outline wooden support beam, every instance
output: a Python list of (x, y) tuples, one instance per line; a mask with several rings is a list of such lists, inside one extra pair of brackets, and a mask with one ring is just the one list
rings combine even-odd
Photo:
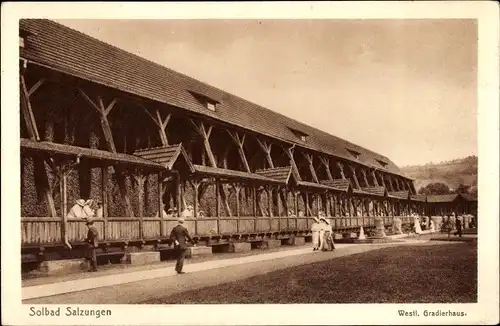
[(270, 168), (274, 168), (274, 164), (271, 156), (272, 144), (273, 143), (268, 143), (265, 141), (261, 140), (258, 138), (257, 137), (257, 142), (261, 149), (264, 151), (266, 159), (268, 163), (268, 167)]
[(30, 88), (28, 92), (28, 97), (32, 96), (44, 83), (45, 82), (45, 78), (42, 78), (39, 80), (31, 87)]
[(370, 185), (368, 181), (367, 174), (365, 169), (361, 169), (361, 170), (365, 184), (365, 187), (369, 187)]
[(285, 216), (289, 216), (288, 207), (288, 199), (286, 187), (282, 187), (279, 192), (281, 201), (283, 205), (283, 208), (285, 212)]
[(313, 155), (308, 153), (304, 153), (304, 151), (302, 154), (305, 159), (307, 160), (309, 168), (312, 178), (315, 181), (313, 182), (319, 183), (319, 181), (316, 172), (314, 168), (313, 161)]
[[(108, 150), (114, 153), (117, 153), (116, 147), (114, 141), (111, 128), (107, 117), (118, 101), (116, 97), (106, 106), (102, 98), (97, 96), (97, 103), (92, 100), (82, 89), (78, 89), (80, 93), (89, 104), (92, 107), (100, 114), (100, 118), (101, 126), (105, 140)], [(123, 168), (119, 166), (115, 166), (115, 171), (117, 178), (118, 183), (121, 196), (125, 202), (125, 206), (126, 212), (128, 216), (133, 217), (134, 213), (130, 199), (127, 193), (125, 182), (125, 172)]]
[(319, 156), (320, 161), (325, 169), (325, 170), (328, 180), (333, 180), (333, 177), (331, 173), (330, 167), (330, 163), (329, 158), (325, 157)]
[(336, 164), (338, 167), (340, 171), (341, 177), (342, 179), (346, 179), (346, 177), (344, 171), (344, 165), (340, 162), (337, 161)]
[(160, 109), (156, 109), (155, 115), (154, 115), (145, 107), (141, 105), (140, 105), (143, 109), (158, 127), (159, 135), (163, 146), (167, 146), (169, 145), (168, 140), (166, 133), (166, 128), (171, 118), (171, 113), (168, 113), (166, 117), (164, 119), (161, 115)]
[(375, 186), (378, 187), (380, 186), (376, 176), (374, 168), (373, 170), (372, 168), (371, 172), (374, 183)]
[(157, 172), (157, 183), (158, 187), (157, 191), (158, 199), (158, 214), (160, 218), (160, 236), (162, 237), (166, 237), (166, 233), (165, 229), (164, 220), (165, 216), (163, 214), (163, 179), (164, 179), (161, 172)]
[[(41, 85), (44, 81), (39, 81), (28, 91), (24, 75), (20, 74), (20, 84), (21, 88), (20, 93), (20, 109), (25, 122), (29, 137), (33, 140), (40, 141), (40, 136), (34, 115), (31, 104), (30, 97)], [(34, 157), (35, 172), (41, 182), (42, 189), (47, 206), (48, 213), (50, 217), (56, 217), (57, 214), (53, 197), (52, 190), (49, 184), (49, 180), (45, 166), (45, 165), (42, 159), (38, 157)]]
[(294, 157), (294, 151), (295, 145), (292, 146), (287, 148), (283, 147), (282, 147), (284, 151), (288, 157), (290, 161), (290, 163), (299, 180), (301, 180), (301, 178), (298, 167), (297, 166)]
[(269, 186), (266, 187), (266, 192), (268, 201), (269, 215), (269, 217), (273, 217), (273, 209), (272, 192), (272, 188)]
[(295, 216), (298, 217), (299, 213), (298, 214), (299, 209), (298, 204), (298, 193), (297, 191), (293, 191), (293, 194), (292, 192), (294, 199), (294, 206)]
[(137, 170), (135, 174), (133, 176), (137, 186), (138, 190), (138, 214), (141, 219), (144, 215), (144, 185), (146, 178), (142, 171), (138, 170)]
[(244, 167), (246, 172), (251, 172), (244, 150), (245, 135), (244, 133), (241, 137), (240, 134), (236, 131), (232, 131), (228, 129), (226, 129), (227, 132), (230, 136), (233, 141), (236, 145), (237, 146), (240, 159)]
[(256, 194), (257, 194), (255, 185), (252, 185), (252, 197), (253, 201), (252, 202), (252, 206), (253, 216), (256, 217), (257, 215), (257, 201)]
[(24, 76), (20, 74), (20, 84), (21, 88), (20, 93), (21, 104), (20, 107), (27, 129), (30, 139), (37, 141), (40, 141), (40, 137), (34, 116), (29, 96), (29, 91), (28, 91)]
[(237, 184), (239, 183), (235, 183), (232, 185), (235, 192), (236, 206), (236, 215), (239, 219), (240, 215), (240, 195), (241, 185)]
[(220, 182), (218, 178), (216, 178), (216, 186), (215, 190), (216, 194), (216, 215), (219, 220), (220, 217), (220, 194), (218, 190), (220, 187)]
[[(212, 125), (206, 127), (203, 121), (198, 123), (191, 119), (190, 120), (196, 131), (203, 139), (204, 143), (205, 150), (208, 156), (210, 165), (212, 167), (217, 167), (216, 161), (210, 145), (209, 138), (211, 134), (213, 127)], [(224, 188), (220, 183), (217, 191), (220, 193), (221, 199), (227, 214), (230, 218), (232, 216), (230, 207), (228, 203)]]
[(101, 190), (102, 208), (102, 212), (104, 221), (103, 238), (105, 240), (107, 240), (108, 220), (108, 167), (102, 164), (101, 169)]
[(351, 165), (348, 165), (348, 166), (350, 169), (354, 179), (356, 188), (359, 189), (361, 189), (358, 179), (357, 179), (355, 167)]

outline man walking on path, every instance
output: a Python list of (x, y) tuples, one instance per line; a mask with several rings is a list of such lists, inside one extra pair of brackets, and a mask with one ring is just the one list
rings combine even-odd
[(455, 233), (455, 235), (459, 235), (457, 236), (462, 237), (462, 219), (461, 221), (462, 217), (460, 216), (456, 218), (456, 223), (455, 221), (457, 230)]
[(98, 232), (94, 225), (93, 226), (93, 221), (92, 219), (88, 219), (86, 223), (86, 224), (88, 228), (87, 239), (86, 238), (87, 244), (87, 259), (90, 261), (91, 265), (90, 272), (94, 272), (97, 271), (97, 266), (96, 249), (98, 246)]
[(177, 261), (175, 269), (178, 274), (183, 274), (186, 273), (182, 271), (187, 248), (187, 240), (195, 245), (192, 239), (189, 234), (188, 230), (183, 226), (184, 220), (183, 218), (178, 218), (178, 225), (173, 228), (170, 235), (170, 238), (177, 252)]

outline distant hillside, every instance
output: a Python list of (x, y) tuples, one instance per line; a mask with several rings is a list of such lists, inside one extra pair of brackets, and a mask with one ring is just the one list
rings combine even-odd
[(477, 186), (477, 167), (478, 163), (477, 156), (470, 156), (468, 157), (444, 162), (434, 163), (428, 163), (424, 165), (406, 166), (400, 168), (403, 173), (412, 178), (415, 179), (415, 186), (417, 190), (425, 186), (430, 183), (439, 182), (447, 184), (451, 189), (455, 189), (460, 184), (473, 186)]

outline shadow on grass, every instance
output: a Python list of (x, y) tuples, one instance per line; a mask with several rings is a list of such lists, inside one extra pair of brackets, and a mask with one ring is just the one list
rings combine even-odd
[(362, 253), (321, 262), (277, 271), (243, 280), (187, 292), (145, 302), (149, 304), (236, 304), (246, 303), (250, 304), (269, 303), (460, 303), (477, 302), (477, 248), (475, 243), (458, 243), (455, 244), (389, 248)]

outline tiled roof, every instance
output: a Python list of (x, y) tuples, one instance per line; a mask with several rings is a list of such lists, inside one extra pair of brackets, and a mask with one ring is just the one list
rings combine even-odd
[(135, 155), (162, 165), (165, 166), (166, 169), (171, 170), (178, 159), (180, 157), (188, 167), (191, 172), (195, 172), (194, 167), (189, 158), (181, 143), (176, 145), (171, 145), (145, 149), (136, 150), (133, 155)]
[[(381, 155), (324, 132), (231, 94), (152, 62), (64, 26), (49, 20), (39, 19), (23, 19), (19, 21), (21, 30), (34, 34), (27, 39), (27, 46), (21, 50), (21, 57), (60, 72), (149, 99), (174, 106), (265, 135), (324, 153), (397, 174), (402, 175), (396, 165), (387, 158)], [(220, 101), (215, 112), (206, 109), (193, 93), (199, 94)], [(307, 142), (303, 143), (291, 130), (299, 130), (308, 135)], [(354, 158), (348, 151), (360, 152), (359, 158)], [(381, 167), (377, 159), (388, 163), (386, 167)]]
[(457, 194), (448, 194), (444, 195), (428, 195), (427, 198), (427, 202), (431, 203), (446, 202), (452, 202), (458, 198), (460, 196)]
[(101, 161), (108, 164), (123, 163), (140, 167), (146, 167), (159, 170), (164, 168), (164, 166), (155, 162), (133, 155), (120, 153), (114, 153), (107, 151), (74, 146), (70, 145), (41, 141), (40, 142), (21, 138), (20, 141), (21, 150), (26, 151), (36, 151), (49, 153), (55, 155), (71, 157), (80, 157), (94, 161)]
[(409, 191), (405, 190), (407, 191), (400, 191), (390, 192), (388, 193), (390, 196), (402, 199), (408, 199), (409, 197)]
[(288, 184), (289, 179), (292, 174), (291, 171), (291, 166), (287, 166), (285, 167), (280, 167), (265, 169), (255, 171), (256, 174), (272, 179), (279, 181), (285, 184)]
[(368, 187), (362, 188), (362, 190), (368, 193), (370, 193), (379, 196), (385, 196), (387, 193), (386, 188), (382, 186), (378, 186), (380, 187)]
[(468, 201), (475, 201), (479, 200), (477, 198), (477, 196), (474, 196), (470, 194), (461, 194), (463, 198), (467, 200)]
[(325, 190), (334, 190), (341, 191), (341, 190), (324, 184), (306, 181), (298, 181), (298, 185), (302, 187), (315, 189), (318, 190), (318, 189)]
[(351, 187), (351, 184), (349, 179), (335, 179), (333, 180), (324, 180), (320, 181), (322, 184), (338, 189), (342, 191), (348, 191), (349, 187)]
[(410, 195), (410, 199), (416, 201), (426, 202), (427, 198), (425, 195), (420, 195), (416, 194), (418, 195)]
[(209, 175), (223, 178), (233, 180), (242, 180), (242, 179), (250, 181), (257, 181), (261, 182), (270, 183), (281, 184), (281, 182), (258, 174), (220, 168), (217, 168), (199, 165), (194, 165), (195, 171), (204, 175)]

